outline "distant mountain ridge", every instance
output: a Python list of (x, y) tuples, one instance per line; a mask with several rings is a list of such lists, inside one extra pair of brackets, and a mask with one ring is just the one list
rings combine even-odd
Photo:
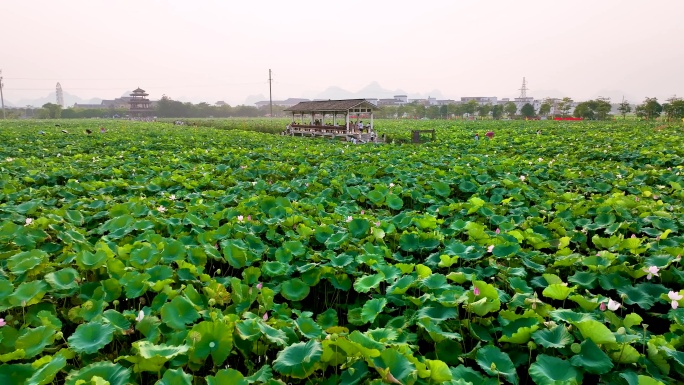
[[(331, 86), (319, 93), (314, 95), (312, 99), (344, 99), (367, 98), (392, 98), (396, 95), (407, 95), (411, 99), (423, 99), (429, 97), (433, 97), (439, 99), (444, 99), (443, 93), (439, 90), (434, 90), (427, 93), (408, 93), (401, 89), (392, 90), (383, 88), (379, 83), (374, 81), (370, 83), (366, 86), (355, 92), (349, 91), (337, 86)], [(301, 97), (308, 98), (312, 98), (312, 95), (301, 95)]]

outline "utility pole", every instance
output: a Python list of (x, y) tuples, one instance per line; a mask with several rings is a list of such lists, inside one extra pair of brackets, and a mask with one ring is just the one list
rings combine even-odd
[(270, 117), (273, 118), (272, 91), (272, 82), (271, 69), (269, 69), (269, 80), (268, 78), (269, 84), (269, 99), (270, 113)]
[(0, 101), (2, 108), (3, 115), (3, 119), (7, 119), (6, 118), (4, 103), (3, 87), (4, 87), (2, 74), (2, 70), (0, 70)]

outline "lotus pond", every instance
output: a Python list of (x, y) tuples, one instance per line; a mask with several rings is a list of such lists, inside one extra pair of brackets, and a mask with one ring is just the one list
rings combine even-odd
[[(680, 260), (684, 250), (684, 144), (682, 126), (659, 128), (636, 122), (378, 122), (379, 133), (408, 138), (409, 128), (437, 128), (438, 141), (424, 144), (351, 145), (341, 142), (286, 137), (249, 131), (173, 126), (168, 123), (87, 121), (0, 123), (0, 384), (67, 385), (370, 384), (666, 384), (684, 381), (684, 276)], [(473, 141), (474, 132), (495, 131), (494, 139)]]

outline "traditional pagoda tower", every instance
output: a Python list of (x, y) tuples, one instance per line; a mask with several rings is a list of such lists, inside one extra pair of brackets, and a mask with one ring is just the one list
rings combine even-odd
[(129, 110), (132, 117), (147, 117), (152, 115), (154, 111), (151, 106), (151, 103), (149, 99), (147, 99), (148, 94), (142, 89), (138, 87), (130, 95), (129, 105), (130, 104)]

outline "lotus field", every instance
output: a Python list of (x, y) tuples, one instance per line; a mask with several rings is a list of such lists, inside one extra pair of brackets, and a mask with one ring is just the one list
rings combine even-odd
[[(258, 121), (237, 127), (178, 127), (165, 123), (84, 120), (55, 122), (7, 121), (0, 124), (0, 385), (134, 385), (363, 384), (669, 384), (684, 381), (684, 274), (680, 255), (684, 254), (684, 142), (682, 126), (657, 127), (645, 122), (489, 122), (377, 121), (377, 129), (396, 143), (355, 145), (321, 139), (295, 138), (256, 132)], [(412, 128), (437, 128), (437, 141), (420, 145), (400, 144)], [(489, 141), (483, 134), (491, 129), (496, 135)]]

